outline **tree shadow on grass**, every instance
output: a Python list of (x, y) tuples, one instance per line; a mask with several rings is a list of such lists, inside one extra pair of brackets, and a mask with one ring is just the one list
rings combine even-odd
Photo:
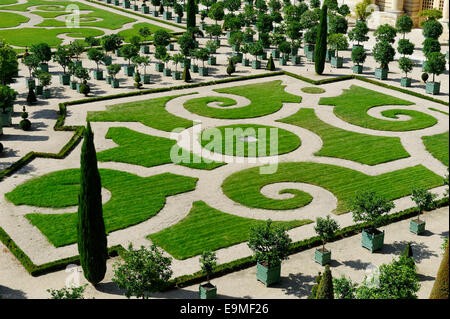
[(26, 299), (26, 295), (23, 291), (9, 288), (9, 287), (4, 286), (0, 285), (0, 295), (2, 299)]
[(306, 297), (310, 296), (312, 288), (315, 283), (315, 277), (308, 275), (303, 275), (302, 273), (294, 274), (290, 273), (287, 277), (282, 277), (280, 283), (272, 286), (275, 288), (281, 288), (286, 295), (291, 295), (295, 296), (299, 298)]

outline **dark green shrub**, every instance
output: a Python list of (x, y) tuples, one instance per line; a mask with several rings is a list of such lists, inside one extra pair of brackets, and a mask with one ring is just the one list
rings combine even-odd
[(324, 273), (322, 276), (319, 286), (317, 290), (316, 298), (314, 299), (334, 299), (333, 279), (329, 265), (326, 265)]
[(34, 90), (32, 87), (29, 87), (29, 91), (27, 97), (27, 101), (28, 105), (30, 105), (34, 104), (37, 100)]
[(80, 86), (80, 93), (84, 94), (86, 97), (90, 92), (90, 86), (86, 83), (88, 82), (84, 81), (83, 82)]
[(323, 5), (321, 13), (319, 27), (317, 35), (315, 50), (314, 52), (315, 72), (320, 75), (323, 73), (324, 69), (326, 56), (327, 46), (327, 32), (328, 34), (327, 25), (327, 6)]
[(192, 78), (191, 77), (189, 69), (186, 64), (183, 71), (183, 73), (182, 77), (183, 81), (188, 82), (190, 82)]
[(266, 67), (267, 70), (273, 71), (275, 70), (275, 66), (272, 55), (270, 55), (269, 60)]
[(140, 89), (143, 85), (141, 81), (141, 77), (139, 71), (138, 71), (135, 73), (134, 80), (135, 81), (134, 86), (135, 88)]
[(3, 152), (4, 148), (3, 144), (1, 142), (0, 144), (0, 154)]
[(31, 123), (28, 119), (24, 119), (20, 121), (19, 126), (22, 130), (27, 131), (29, 131), (31, 128)]
[(426, 83), (429, 77), (428, 73), (424, 73), (426, 72), (422, 73), (421, 77), (422, 81)]

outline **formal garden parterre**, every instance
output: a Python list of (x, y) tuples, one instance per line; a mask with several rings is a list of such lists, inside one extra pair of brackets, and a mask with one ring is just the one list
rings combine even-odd
[[(216, 49), (226, 50), (217, 41), (222, 35), (206, 28), (211, 40), (196, 41), (188, 31), (178, 38), (176, 48), (181, 53), (169, 54), (172, 35), (161, 27), (141, 22), (97, 42), (91, 39), (103, 35), (101, 20), (111, 13), (83, 3), (80, 9), (93, 12), (81, 16), (83, 29), (75, 30), (86, 42), (57, 47), (52, 54), (60, 66), (67, 67), (79, 94), (96, 97), (66, 106), (56, 125), (72, 131), (91, 122), (103, 196), (103, 218), (109, 247), (120, 245), (126, 249), (129, 242), (148, 245), (154, 243), (172, 257), (180, 275), (189, 275), (198, 270), (197, 257), (208, 251), (220, 251), (230, 261), (249, 265), (242, 248), (247, 241), (257, 257), (258, 267), (276, 265), (287, 257), (290, 243), (286, 234), (298, 241), (310, 238), (315, 219), (331, 215), (344, 227), (352, 227), (357, 220), (369, 222), (378, 227), (374, 220), (355, 217), (355, 196), (363, 190), (371, 191), (400, 207), (385, 212), (397, 212), (405, 208), (405, 199), (417, 189), (430, 190), (442, 197), (445, 189), (444, 177), (448, 172), (448, 102), (376, 82), (371, 83), (353, 76), (322, 83), (290, 72), (296, 63), (280, 73), (266, 73), (254, 62), (250, 77), (225, 79), (209, 83), (202, 78), (184, 86), (172, 87), (181, 79), (189, 83), (188, 73), (205, 69), (205, 62), (214, 69)], [(77, 255), (77, 218), (78, 194), (83, 187), (80, 183), (79, 157), (82, 152), (79, 140), (71, 142), (61, 159), (54, 156), (39, 156), (12, 169), (10, 177), (4, 178), (0, 208), (8, 213), (1, 217), (0, 228), (38, 265)], [(126, 77), (132, 77), (136, 88), (122, 87), (121, 92), (142, 87), (150, 62), (142, 38), (153, 41), (150, 50), (156, 60), (150, 76), (162, 80), (160, 72), (171, 71), (170, 82), (157, 84), (153, 90), (100, 98), (103, 84), (96, 88), (87, 82), (90, 78), (82, 62), (106, 64), (106, 57), (114, 52), (116, 62), (107, 67), (108, 94), (114, 93), (116, 81), (122, 66)], [(231, 33), (239, 32), (229, 19), (226, 23), (234, 58), (228, 60), (227, 72), (229, 76), (240, 62), (245, 67), (246, 54), (252, 54), (258, 63), (268, 52), (267, 71), (280, 51), (282, 59), (299, 56), (293, 49), (294, 34), (285, 34), (291, 43), (275, 39), (269, 45), (279, 44), (274, 50), (264, 49), (264, 31), (270, 32), (260, 19), (255, 26), (261, 38), (239, 53), (240, 42)], [(22, 11), (41, 10), (44, 21), (36, 27), (51, 27), (52, 39), (44, 39), (52, 47), (61, 43), (56, 35), (65, 30), (58, 19), (63, 1), (29, 0), (24, 3), (1, 6), (0, 10)], [(49, 87), (44, 64), (52, 64), (45, 56), (51, 47), (31, 46), (22, 61), (40, 84), (29, 85), (27, 100), (38, 86)], [(255, 250), (258, 245), (253, 231), (271, 232), (267, 219), (274, 220), (275, 236), (282, 236), (286, 252), (279, 260), (266, 259)], [(117, 14), (107, 28), (117, 30), (137, 20)], [(32, 43), (25, 38), (9, 42), (8, 35), (12, 30), (0, 30), (7, 43), (17, 47)], [(270, 150), (273, 129), (277, 129), (275, 152), (254, 153), (260, 149)], [(5, 27), (16, 27), (14, 17), (5, 14)], [(7, 139), (11, 123), (3, 117), (4, 135)], [(218, 12), (207, 17), (216, 22), (224, 19)], [(83, 57), (85, 45), (105, 49), (92, 48), (87, 52), (90, 62)], [(442, 73), (438, 66), (430, 71), (433, 76)], [(27, 55), (37, 57), (37, 61), (25, 61)], [(336, 44), (335, 51), (346, 50), (345, 46)], [(3, 95), (15, 95), (4, 86)], [(24, 107), (22, 114), (23, 122), (29, 117)], [(179, 63), (185, 71), (177, 77)], [(267, 168), (275, 169), (269, 174), (260, 173)], [(278, 233), (279, 227), (287, 229), (285, 235)], [(237, 132), (230, 137), (226, 135), (228, 129)], [(311, 44), (305, 34), (305, 49)], [(268, 278), (257, 278), (269, 285)], [(215, 6), (210, 11), (221, 10)]]

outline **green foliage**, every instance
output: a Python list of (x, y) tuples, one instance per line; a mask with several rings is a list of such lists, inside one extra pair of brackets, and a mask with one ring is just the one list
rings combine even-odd
[(134, 78), (135, 84), (134, 82), (134, 87), (138, 89), (142, 88), (143, 85), (141, 81), (141, 77), (139, 71), (136, 71)]
[(254, 258), (258, 263), (264, 264), (268, 267), (278, 266), (284, 260), (288, 259), (289, 245), (290, 247), (291, 241), (284, 227), (272, 226), (272, 222), (269, 218), (265, 225), (259, 225), (252, 227), (249, 239), (248, 246), (254, 253)]
[(316, 42), (318, 30), (318, 26), (312, 26), (304, 35), (304, 41), (309, 44), (315, 44)]
[(377, 42), (384, 42), (389, 43), (391, 44), (395, 42), (395, 38), (397, 34), (397, 30), (395, 28), (388, 24), (384, 24), (382, 25), (381, 25), (375, 30), (374, 35), (376, 39)]
[(427, 62), (425, 66), (425, 71), (429, 73), (433, 74), (433, 83), (435, 80), (435, 75), (439, 75), (443, 73), (446, 69), (446, 62), (445, 55), (439, 52), (431, 52), (427, 57)]
[(120, 288), (126, 290), (124, 295), (128, 298), (135, 295), (137, 298), (148, 299), (151, 293), (159, 291), (165, 287), (172, 274), (171, 265), (172, 261), (170, 257), (165, 257), (162, 252), (154, 245), (150, 246), (150, 251), (143, 246), (137, 250), (133, 249), (131, 242), (127, 251), (123, 253), (123, 263), (114, 263), (113, 268), (114, 276), (112, 280)]
[(87, 285), (83, 285), (85, 286), (74, 287), (70, 287), (68, 288), (64, 287), (60, 289), (47, 289), (47, 292), (51, 293), (51, 298), (49, 299), (84, 299), (84, 298), (83, 294)]
[(108, 66), (107, 67), (107, 71), (110, 76), (114, 79), (115, 79), (115, 76), (119, 73), (121, 69), (121, 65), (117, 64), (112, 64)]
[(437, 40), (441, 36), (443, 32), (443, 28), (442, 24), (438, 21), (437, 21), (433, 19), (426, 21), (422, 26), (422, 32), (425, 38), (431, 38)]
[(88, 71), (86, 68), (79, 66), (78, 65), (75, 69), (74, 76), (81, 80), (79, 81), (81, 82), (86, 81), (90, 79), (90, 76)]
[(69, 54), (70, 52), (71, 56), (77, 60), (79, 60), (80, 55), (84, 52), (85, 47), (83, 43), (81, 41), (77, 40), (76, 40), (72, 42), (68, 45)]
[(426, 58), (428, 58), (429, 55), (434, 52), (440, 52), (441, 50), (441, 46), (438, 40), (431, 38), (426, 38), (422, 44), (423, 44), (423, 48), (422, 50)]
[(165, 30), (159, 29), (154, 34), (154, 45), (157, 46), (162, 46), (166, 47), (170, 42), (170, 38), (171, 38), (170, 34)]
[(428, 73), (425, 72), (421, 74), (421, 78), (424, 83), (426, 83), (429, 77)]
[(346, 18), (340, 15), (330, 15), (329, 19), (329, 23), (328, 32), (331, 34), (335, 34), (339, 33), (346, 34), (348, 29), (348, 24)]
[(58, 46), (54, 55), (53, 60), (53, 61), (58, 63), (63, 69), (64, 75), (66, 72), (66, 68), (69, 64), (71, 61), (71, 54), (69, 50), (68, 46)]
[(29, 87), (29, 91), (27, 97), (27, 101), (28, 105), (31, 105), (38, 101), (37, 100), (34, 90), (32, 87)]
[(356, 41), (358, 45), (359, 44), (363, 42), (369, 41), (369, 37), (367, 35), (369, 31), (369, 29), (366, 22), (365, 21), (357, 20), (354, 27), (348, 34), (348, 36), (351, 41)]
[(99, 46), (101, 42), (100, 39), (97, 38), (92, 36), (89, 36), (85, 38), (85, 41), (90, 47)]
[(327, 47), (327, 35), (328, 31), (327, 26), (327, 7), (325, 3), (321, 11), (319, 26), (314, 53), (315, 71), (319, 75), (323, 74), (325, 63)]
[(333, 279), (329, 265), (327, 264), (325, 267), (324, 273), (323, 274), (318, 288), (317, 291), (315, 299), (334, 299)]
[(90, 86), (86, 83), (88, 82), (84, 81), (83, 82), (80, 86), (80, 93), (84, 94), (86, 97), (90, 92)]
[(338, 57), (338, 52), (342, 50), (346, 50), (347, 49), (349, 44), (345, 35), (340, 33), (334, 33), (336, 34), (331, 34), (328, 39), (328, 44), (332, 49), (336, 51), (336, 57)]
[(409, 73), (413, 70), (414, 64), (414, 63), (411, 59), (404, 57), (403, 57), (398, 60), (399, 66), (400, 69), (405, 73), (405, 77), (407, 77), (408, 73)]
[(189, 69), (186, 64), (184, 67), (184, 68), (182, 76), (182, 79), (183, 81), (188, 83), (189, 82), (192, 80)]
[(413, 54), (414, 50), (414, 44), (407, 39), (400, 39), (398, 43), (398, 46), (397, 51), (404, 56)]
[(270, 55), (268, 62), (266, 66), (266, 70), (273, 71), (275, 71), (275, 63), (274, 63), (272, 55)]
[(201, 256), (199, 262), (200, 260), (201, 265), (201, 269), (206, 273), (208, 282), (209, 282), (209, 278), (214, 268), (217, 264), (217, 260), (216, 253), (214, 252), (208, 251), (204, 251)]
[(413, 26), (413, 22), (411, 18), (408, 14), (404, 14), (397, 19), (395, 27), (396, 27), (398, 33), (404, 34), (403, 35), (404, 38), (406, 34), (407, 33), (411, 32)]
[(193, 49), (195, 49), (195, 41), (193, 36), (191, 32), (186, 32), (179, 38), (178, 39), (178, 45), (179, 43), (181, 49), (181, 53), (185, 56), (190, 56)]
[(436, 277), (429, 299), (449, 299), (449, 248), (447, 244), (447, 246)]
[(14, 102), (16, 99), (18, 93), (14, 90), (9, 87), (4, 85), (0, 85), (0, 108), (2, 108), (3, 113), (6, 113), (6, 109), (9, 108), (13, 107)]
[(357, 20), (366, 21), (371, 14), (372, 14), (374, 10), (373, 8), (369, 9), (369, 7), (372, 3), (372, 1), (370, 0), (363, 0), (355, 5), (355, 12)]
[(187, 3), (186, 11), (187, 13), (186, 21), (187, 27), (188, 30), (192, 28), (196, 27), (196, 1), (194, 0), (188, 0)]
[(434, 194), (422, 187), (418, 188), (412, 189), (412, 193), (411, 198), (415, 203), (417, 207), (419, 210), (419, 217), (420, 219), (420, 214), (425, 210), (430, 210), (434, 208), (434, 201), (438, 194)]
[(386, 41), (382, 41), (376, 43), (373, 49), (373, 56), (376, 62), (380, 63), (380, 68), (382, 69), (386, 69), (388, 68), (388, 64), (394, 60), (395, 52), (394, 48), (387, 42)]
[(366, 51), (365, 50), (362, 46), (358, 46), (353, 49), (351, 53), (351, 58), (353, 62), (357, 65), (360, 65), (364, 63), (367, 57)]
[(80, 182), (80, 187), (78, 208), (77, 221), (77, 241), (81, 264), (85, 278), (92, 284), (95, 285), (102, 281), (106, 272), (106, 260), (108, 256), (106, 232), (103, 217), (100, 175), (98, 171), (96, 152), (93, 140), (93, 133), (91, 129), (90, 122), (88, 122), (81, 151)]
[(216, 21), (216, 25), (217, 23), (217, 21), (219, 21), (223, 20), (225, 15), (224, 10), (224, 3), (222, 2), (216, 2), (211, 5), (208, 16), (212, 19)]
[(47, 62), (51, 60), (52, 55), (50, 46), (46, 43), (41, 43), (37, 44), (31, 45), (30, 50), (33, 54), (35, 54), (41, 63)]
[(315, 284), (313, 285), (311, 291), (311, 295), (307, 298), (310, 299), (316, 299), (317, 292), (321, 281), (322, 275), (320, 271), (317, 276), (316, 276), (314, 280)]
[(351, 281), (351, 279), (347, 279), (343, 274), (340, 278), (333, 278), (333, 282), (334, 294), (335, 299), (355, 299), (355, 295), (357, 290), (358, 284)]
[(359, 191), (353, 200), (350, 205), (354, 222), (367, 222), (372, 224), (375, 228), (385, 224), (386, 220), (386, 214), (394, 208), (395, 206), (392, 200), (388, 200), (373, 191)]
[(411, 242), (408, 242), (404, 249), (402, 253), (402, 256), (409, 257), (407, 258), (412, 258), (413, 256), (413, 254)]
[(116, 34), (110, 34), (112, 35), (107, 35), (101, 38), (101, 44), (105, 52), (111, 52), (118, 49), (122, 43), (123, 42), (123, 38), (120, 36)]
[(0, 39), (0, 84), (7, 85), (14, 82), (14, 78), (18, 71), (18, 59), (16, 53), (13, 48), (5, 43)]
[(316, 220), (316, 225), (314, 228), (315, 232), (318, 234), (321, 239), (323, 243), (323, 249), (325, 244), (328, 240), (329, 240), (334, 237), (335, 232), (339, 229), (339, 226), (337, 222), (330, 217), (330, 215), (327, 215), (326, 218), (317, 217)]
[(127, 61), (128, 59), (128, 64), (130, 67), (131, 61), (131, 59), (136, 56), (139, 55), (139, 48), (132, 44), (126, 44), (120, 48), (120, 53)]
[(104, 52), (101, 50), (94, 48), (92, 48), (88, 50), (87, 54), (88, 58), (96, 63), (97, 67), (97, 71), (99, 71), (99, 63), (104, 60), (106, 56)]

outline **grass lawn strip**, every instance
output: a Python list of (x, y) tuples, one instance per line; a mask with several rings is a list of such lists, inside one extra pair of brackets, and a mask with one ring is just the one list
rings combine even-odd
[(403, 147), (399, 137), (386, 137), (363, 134), (344, 130), (325, 123), (316, 116), (314, 109), (306, 108), (301, 108), (297, 113), (279, 121), (285, 123), (295, 125), (309, 130), (319, 135), (323, 142), (322, 148), (313, 155), (320, 156), (339, 158), (353, 161), (369, 165), (375, 165), (403, 158), (406, 158), (410, 156)]
[(449, 133), (448, 131), (441, 134), (430, 136), (426, 136), (422, 137), (425, 146), (427, 151), (429, 152), (436, 158), (448, 167), (449, 165)]
[[(223, 98), (221, 99), (214, 99), (214, 97), (207, 97), (192, 99), (184, 103), (184, 107), (190, 112), (203, 116), (212, 118), (229, 119), (238, 119), (253, 118), (267, 115), (276, 112), (281, 108), (283, 103), (301, 103), (301, 97), (287, 93), (284, 91), (285, 86), (281, 85), (282, 81), (275, 81), (225, 88), (213, 90), (219, 93), (232, 94), (245, 97), (251, 101), (249, 105), (237, 108), (223, 108), (209, 107), (208, 103), (216, 101), (220, 102), (224, 102)], [(229, 107), (231, 101), (227, 100)]]
[(178, 117), (168, 112), (165, 108), (167, 102), (182, 95), (178, 95), (174, 96), (164, 97), (159, 98), (125, 103), (106, 106), (106, 111), (88, 112), (86, 120), (98, 122), (139, 122), (149, 127), (164, 131), (171, 132), (176, 129), (185, 129), (190, 127), (194, 124), (193, 121)]
[(309, 204), (303, 195), (296, 194), (290, 199), (276, 199), (268, 198), (261, 194), (260, 189), (268, 184), (284, 182), (295, 182), (311, 184), (322, 187), (337, 196), (338, 203), (335, 213), (339, 214), (348, 212), (350, 202), (360, 190), (372, 190), (389, 199), (397, 199), (411, 194), (412, 187), (424, 187), (428, 189), (443, 185), (443, 178), (420, 165), (399, 170), (375, 176), (370, 176), (354, 170), (334, 165), (305, 162), (296, 162), (294, 163), (279, 163), (277, 173), (261, 175), (258, 167), (251, 168), (234, 173), (225, 179), (222, 185), (222, 189), (229, 198), (245, 206), (264, 209), (281, 210), (295, 209)]
[[(0, 12), (0, 28), (9, 28), (18, 26), (23, 23), (29, 22), (29, 18), (19, 14), (7, 12)], [(0, 9), (1, 11), (1, 6)]]
[(413, 105), (411, 102), (358, 86), (352, 85), (349, 89), (345, 89), (342, 95), (336, 97), (320, 98), (319, 105), (335, 105), (334, 113), (343, 120), (351, 124), (375, 130), (386, 131), (407, 131), (423, 129), (434, 125), (438, 122), (435, 118), (427, 114), (413, 110), (392, 109), (381, 112), (383, 116), (396, 119), (398, 115), (406, 115), (412, 118), (406, 121), (392, 121), (374, 118), (368, 115), (367, 112), (372, 107), (388, 105)]
[[(102, 182), (102, 186), (111, 192), (111, 199), (103, 205), (103, 214), (107, 232), (125, 228), (142, 222), (156, 215), (165, 205), (166, 197), (194, 190), (198, 179), (174, 174), (166, 173), (144, 178), (129, 173), (113, 170), (99, 169)], [(61, 208), (78, 205), (79, 181), (79, 169), (69, 169), (48, 174), (31, 180), (19, 186), (10, 193), (5, 194), (6, 198), (16, 205), (29, 205), (41, 207)], [(76, 223), (76, 213), (52, 214), (41, 214), (33, 213), (25, 215), (27, 219), (43, 233), (54, 246), (58, 247), (75, 243), (77, 238)]]
[[(271, 156), (284, 154), (292, 151), (298, 148), (301, 144), (300, 138), (296, 135), (286, 130), (279, 128), (267, 126), (251, 124), (239, 124), (210, 128), (203, 131), (201, 135), (200, 141), (203, 147), (214, 152), (232, 156), (254, 157), (265, 156)], [(251, 140), (245, 141), (249, 136), (256, 139), (256, 141)], [(277, 146), (275, 148), (271, 149), (271, 143)], [(276, 131), (276, 135), (272, 135), (274, 128)], [(230, 130), (234, 134), (228, 134)], [(218, 136), (214, 135), (220, 132)]]
[[(209, 206), (204, 201), (198, 201), (193, 203), (193, 207), (187, 216), (178, 223), (159, 232), (148, 236), (149, 239), (177, 259), (186, 259), (200, 254), (204, 251), (209, 250), (214, 251), (221, 248), (225, 248), (248, 240), (251, 226), (264, 224), (266, 221), (245, 218), (222, 212)], [(275, 225), (280, 225), (289, 229), (307, 224), (313, 222), (310, 220), (296, 220), (287, 222), (274, 222)]]
[(226, 164), (224, 163), (210, 162), (176, 146), (176, 141), (171, 139), (144, 134), (132, 130), (124, 127), (110, 127), (105, 137), (111, 139), (120, 146), (97, 153), (97, 157), (99, 161), (107, 162), (109, 161), (126, 163), (148, 167), (172, 163), (171, 149), (175, 146), (178, 151), (175, 153), (179, 155), (181, 162), (177, 164), (192, 168), (210, 170)]

